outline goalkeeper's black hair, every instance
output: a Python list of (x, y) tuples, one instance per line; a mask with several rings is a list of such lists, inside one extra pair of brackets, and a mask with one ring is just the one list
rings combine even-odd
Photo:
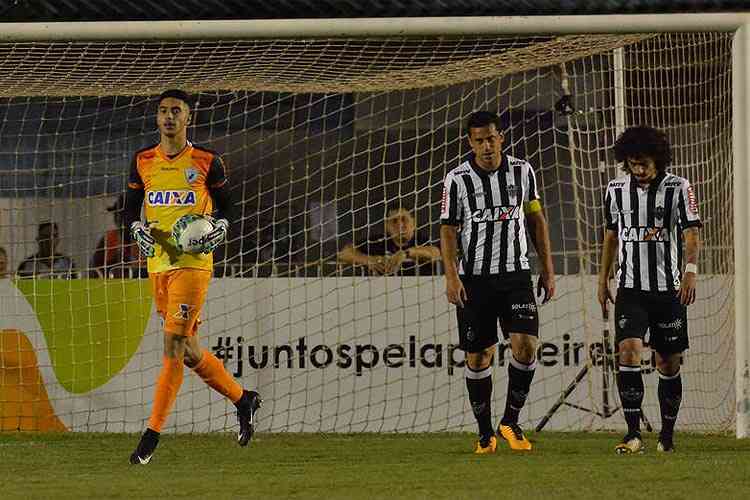
[(467, 120), (466, 125), (466, 132), (470, 137), (470, 129), (486, 127), (494, 123), (498, 132), (502, 133), (501, 122), (499, 115), (490, 111), (478, 111), (471, 114)]
[(664, 172), (672, 160), (672, 154), (670, 145), (666, 134), (658, 129), (648, 126), (641, 125), (628, 128), (617, 139), (614, 146), (614, 151), (616, 160), (623, 163), (623, 169), (626, 173), (630, 173), (630, 169), (627, 162), (627, 158), (638, 158), (649, 157), (653, 159), (656, 167), (657, 172)]
[(159, 104), (163, 99), (170, 98), (175, 98), (181, 100), (186, 103), (189, 109), (193, 111), (194, 102), (190, 95), (186, 92), (182, 90), (178, 89), (169, 89), (161, 93), (158, 100)]

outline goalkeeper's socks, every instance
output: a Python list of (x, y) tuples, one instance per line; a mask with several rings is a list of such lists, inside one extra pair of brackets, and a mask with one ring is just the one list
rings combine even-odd
[(682, 383), (680, 370), (675, 375), (668, 376), (657, 371), (659, 379), (658, 384), (658, 396), (660, 408), (662, 425), (661, 432), (662, 435), (672, 437), (675, 425), (680, 407), (682, 396)]
[(183, 379), (183, 360), (180, 358), (175, 358), (163, 356), (163, 365), (157, 381), (153, 405), (148, 427), (156, 432), (161, 432), (162, 427), (167, 418), (175, 400)]
[(228, 373), (220, 360), (214, 355), (207, 350), (203, 348), (201, 361), (192, 370), (208, 385), (221, 394), (230, 399), (233, 403), (237, 403), (243, 395), (243, 390), (239, 383)]
[(644, 394), (644, 387), (640, 365), (637, 366), (625, 365), (620, 364), (617, 377), (619, 393), (626, 422), (628, 426), (628, 434), (640, 433), (641, 408)]
[(512, 356), (508, 368), (508, 389), (504, 414), (501, 423), (506, 424), (517, 423), (519, 418), (519, 414), (526, 401), (535, 372), (537, 364), (535, 359), (529, 364), (522, 363)]
[(494, 431), (492, 423), (491, 410), (492, 378), (492, 367), (477, 369), (470, 368), (466, 363), (465, 370), (466, 384), (473, 413), (478, 424), (480, 436), (487, 438), (494, 435)]

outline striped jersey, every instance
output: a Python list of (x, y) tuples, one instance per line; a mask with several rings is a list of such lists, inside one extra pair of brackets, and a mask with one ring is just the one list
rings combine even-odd
[(606, 228), (618, 232), (619, 246), (617, 281), (619, 287), (644, 291), (674, 291), (679, 289), (682, 275), (682, 233), (686, 228), (702, 226), (698, 211), (696, 197), (688, 180), (668, 173), (660, 173), (645, 189), (640, 187), (635, 179), (628, 175), (610, 181), (607, 187), (604, 204)]
[(213, 201), (208, 189), (219, 187), (228, 182), (224, 164), (219, 155), (213, 151), (195, 146), (188, 142), (187, 146), (175, 157), (168, 157), (158, 145), (141, 150), (136, 153), (131, 167), (128, 184), (130, 188), (144, 190), (144, 212), (146, 221), (155, 223), (151, 227), (151, 234), (156, 241), (155, 256), (148, 259), (148, 273), (162, 272), (182, 268), (213, 269), (212, 254), (192, 254), (179, 252), (171, 235), (171, 229), (174, 222), (182, 216), (188, 214), (210, 215), (213, 210)]
[(491, 172), (485, 171), (476, 164), (473, 156), (449, 172), (445, 177), (441, 211), (441, 224), (460, 226), (460, 258), (457, 272), (462, 275), (493, 275), (530, 269), (527, 253), (528, 248), (525, 219), (526, 214), (541, 210), (535, 174), (528, 162), (503, 154), (499, 168)]

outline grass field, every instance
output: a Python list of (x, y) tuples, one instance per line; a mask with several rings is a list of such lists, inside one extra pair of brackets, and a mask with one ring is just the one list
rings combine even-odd
[(666, 455), (655, 452), (655, 436), (646, 436), (647, 453), (637, 456), (616, 456), (612, 449), (620, 435), (597, 433), (544, 433), (530, 437), (536, 445), (532, 453), (519, 454), (502, 447), (492, 456), (471, 455), (472, 434), (349, 435), (331, 434), (259, 434), (247, 449), (238, 448), (229, 434), (164, 435), (152, 462), (147, 466), (131, 466), (126, 462), (139, 437), (125, 434), (13, 434), (0, 434), (0, 498), (255, 498), (365, 499), (378, 498), (458, 498), (591, 499), (612, 498), (697, 499), (750, 499), (750, 441), (727, 436), (677, 435), (677, 454)]

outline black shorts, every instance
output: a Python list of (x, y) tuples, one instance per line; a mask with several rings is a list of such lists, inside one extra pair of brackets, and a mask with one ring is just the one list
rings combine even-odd
[(498, 343), (498, 320), (505, 338), (511, 333), (523, 333), (537, 337), (539, 328), (538, 314), (529, 271), (523, 271), (500, 275), (486, 276), (460, 276), (468, 297), (463, 308), (457, 307), (457, 313), (459, 336), (459, 348), (470, 353), (480, 352)]
[(686, 306), (682, 305), (676, 292), (646, 292), (629, 289), (619, 288), (615, 303), (615, 338), (617, 346), (623, 340), (634, 338), (644, 339), (648, 329), (649, 337), (648, 343), (653, 350), (664, 355), (679, 353), (689, 348)]

